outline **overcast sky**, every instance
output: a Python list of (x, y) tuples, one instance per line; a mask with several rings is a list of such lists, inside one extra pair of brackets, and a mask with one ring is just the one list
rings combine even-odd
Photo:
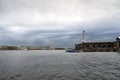
[(0, 45), (30, 45), (45, 46), (64, 47), (68, 47), (75, 46), (73, 45), (81, 42), (81, 34), (84, 29), (86, 32), (86, 38), (85, 36), (86, 41), (114, 41), (117, 36), (120, 35), (120, 0), (0, 0)]

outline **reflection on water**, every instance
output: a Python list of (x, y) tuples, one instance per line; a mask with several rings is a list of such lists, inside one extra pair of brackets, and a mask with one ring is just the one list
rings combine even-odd
[(80, 53), (66, 53), (65, 51), (53, 50), (49, 51), (45, 50), (40, 50), (42, 51), (0, 51), (0, 80), (119, 80), (120, 78), (120, 53), (106, 52), (101, 52), (103, 53), (97, 52), (93, 52), (95, 53), (90, 52), (84, 53), (86, 52)]

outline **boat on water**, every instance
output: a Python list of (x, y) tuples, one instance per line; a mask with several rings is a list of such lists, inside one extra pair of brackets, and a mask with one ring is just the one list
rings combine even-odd
[(82, 50), (77, 50), (73, 49), (69, 49), (65, 51), (68, 52), (82, 52)]

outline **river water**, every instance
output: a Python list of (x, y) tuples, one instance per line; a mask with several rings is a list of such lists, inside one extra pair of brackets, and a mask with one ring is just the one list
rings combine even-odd
[(112, 52), (91, 52), (73, 53), (68, 53), (63, 50), (37, 50), (33, 51), (0, 51), (0, 80), (120, 80), (120, 53)]

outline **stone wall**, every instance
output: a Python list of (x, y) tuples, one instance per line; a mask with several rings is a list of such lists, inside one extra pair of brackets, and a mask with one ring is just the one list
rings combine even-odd
[(86, 52), (105, 52), (116, 51), (117, 49), (117, 48), (113, 46), (116, 46), (116, 42), (92, 42), (90, 43), (86, 43), (76, 44), (75, 47), (76, 50), (82, 50)]

